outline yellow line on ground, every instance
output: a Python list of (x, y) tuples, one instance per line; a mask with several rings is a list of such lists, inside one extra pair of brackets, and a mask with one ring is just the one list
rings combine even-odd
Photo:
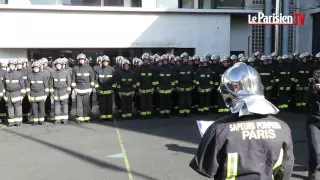
[(114, 125), (117, 133), (118, 139), (121, 149), (122, 152), (124, 156), (124, 161), (126, 169), (128, 174), (129, 180), (133, 180), (133, 176), (132, 175), (130, 166), (128, 158), (126, 152), (122, 139), (119, 128), (117, 126), (115, 118), (114, 121)]

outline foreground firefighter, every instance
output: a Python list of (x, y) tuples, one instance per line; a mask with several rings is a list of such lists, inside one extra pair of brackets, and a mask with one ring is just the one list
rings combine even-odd
[(287, 124), (271, 115), (277, 114), (279, 111), (275, 106), (264, 98), (263, 93), (263, 87), (258, 72), (254, 69), (243, 63), (236, 63), (223, 74), (219, 89), (226, 105), (229, 107), (232, 114), (217, 120), (208, 128), (202, 139), (196, 154), (190, 165), (195, 171), (204, 176), (216, 179), (235, 179), (239, 180), (262, 179), (289, 180), (291, 175), (292, 169), (294, 164), (293, 147), (291, 132)]
[(69, 94), (71, 94), (71, 79), (70, 74), (62, 69), (62, 63), (63, 65), (62, 59), (58, 59), (54, 61), (55, 71), (52, 73), (50, 83), (50, 87), (51, 87), (50, 91), (53, 96), (54, 102), (54, 122), (55, 124), (64, 123), (62, 124), (67, 123), (68, 119), (69, 119), (68, 114), (68, 102)]
[(16, 62), (13, 60), (9, 60), (8, 65), (9, 69), (7, 74), (5, 75), (3, 79), (5, 91), (4, 100), (6, 101), (8, 110), (8, 125), (9, 127), (14, 125), (19, 126), (22, 124), (22, 100), (26, 93), (25, 84), (22, 73), (16, 70)]
[(77, 118), (76, 119), (78, 123), (90, 121), (91, 119), (91, 108), (87, 108), (91, 106), (90, 100), (90, 96), (93, 90), (94, 86), (94, 76), (93, 69), (85, 63), (87, 57), (83, 54), (79, 54), (77, 58), (79, 63), (78, 62), (78, 66), (75, 66), (73, 70), (72, 87), (76, 96), (76, 114)]
[(32, 71), (27, 77), (28, 80), (27, 85), (27, 93), (29, 101), (31, 104), (31, 109), (32, 114), (31, 119), (30, 119), (33, 125), (35, 125), (39, 123), (41, 126), (44, 122), (45, 118), (45, 102), (49, 93), (49, 86), (47, 77), (44, 73), (40, 71), (41, 65), (39, 62), (33, 62), (31, 66), (32, 66)]

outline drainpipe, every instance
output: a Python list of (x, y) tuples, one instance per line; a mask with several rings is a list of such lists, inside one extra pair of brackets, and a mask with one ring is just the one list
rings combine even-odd
[[(270, 25), (266, 25), (265, 27), (264, 38), (264, 54), (268, 55), (271, 54), (271, 34), (272, 32), (271, 27)], [(271, 15), (272, 11), (272, 0), (265, 0), (265, 15)]]
[[(284, 27), (283, 25), (282, 40), (282, 54), (288, 54), (288, 50), (289, 36), (289, 26), (285, 25)], [(290, 0), (283, 0), (283, 13), (281, 14), (285, 15), (289, 15), (290, 13)]]
[[(275, 52), (278, 54), (280, 54), (280, 27), (281, 26), (277, 25), (275, 27)], [(276, 0), (276, 7), (275, 14), (278, 15), (280, 14), (281, 10), (280, 11), (281, 5), (280, 0)]]

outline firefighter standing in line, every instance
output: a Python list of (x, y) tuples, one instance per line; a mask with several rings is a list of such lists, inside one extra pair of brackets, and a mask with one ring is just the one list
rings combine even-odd
[(179, 93), (179, 113), (182, 117), (183, 116), (190, 114), (191, 108), (192, 95), (193, 83), (193, 72), (192, 65), (188, 65), (189, 59), (189, 55), (185, 52), (181, 54), (182, 62), (183, 64), (180, 65), (178, 69), (177, 76), (178, 83), (177, 85), (177, 89)]
[[(29, 120), (30, 114), (31, 105), (27, 96), (24, 96), (22, 103), (23, 119), (23, 121), (27, 122)], [(31, 71), (29, 71), (23, 67), (24, 65), (25, 64), (23, 59), (18, 59), (16, 62), (16, 67), (17, 71), (22, 72), (20, 73), (24, 76), (23, 77), (25, 83), (25, 87), (27, 83), (27, 77), (30, 72)]]
[(102, 66), (97, 69), (95, 77), (95, 87), (97, 91), (99, 98), (100, 119), (103, 120), (112, 120), (113, 116), (113, 101), (114, 89), (115, 89), (117, 85), (116, 78), (116, 73), (114, 68), (110, 66), (109, 67), (110, 60), (108, 56), (103, 56), (101, 62), (102, 60)]
[(142, 56), (142, 61), (143, 59), (144, 64), (139, 68), (137, 76), (137, 85), (140, 96), (140, 116), (143, 118), (150, 118), (152, 114), (153, 97), (154, 87), (158, 84), (155, 80), (154, 74), (154, 70), (151, 66), (149, 62), (150, 60), (150, 55), (146, 53), (145, 52)]
[(261, 65), (257, 68), (258, 73), (259, 72), (261, 79), (261, 81), (264, 87), (264, 95), (267, 100), (270, 101), (272, 100), (272, 90), (274, 82), (273, 72), (270, 65), (268, 65), (268, 57), (263, 55), (260, 60), (261, 61)]
[(63, 70), (62, 67), (62, 63), (63, 65), (62, 59), (59, 58), (54, 61), (55, 71), (52, 73), (50, 81), (50, 91), (52, 94), (54, 101), (54, 116), (53, 121), (54, 119), (54, 124), (58, 124), (61, 123), (66, 124), (69, 118), (68, 113), (68, 102), (69, 96), (71, 93), (71, 77), (68, 71)]
[(125, 61), (122, 61), (123, 70), (117, 75), (117, 87), (118, 91), (121, 101), (122, 106), (121, 107), (121, 117), (124, 119), (131, 119), (133, 114), (132, 111), (132, 107), (133, 97), (135, 93), (136, 85), (136, 78), (134, 74), (135, 73), (130, 70), (130, 62), (127, 60), (123, 60)]
[[(52, 71), (53, 73), (52, 67), (51, 69), (48, 65), (48, 59), (44, 58), (42, 58), (40, 62), (41, 62), (43, 71), (46, 77), (47, 77), (47, 81), (49, 81), (51, 76)], [(47, 115), (51, 118), (52, 118), (53, 114), (50, 113), (52, 113), (51, 111), (51, 107), (53, 106), (51, 106), (53, 102), (51, 98), (51, 96), (49, 93), (48, 98), (46, 98), (45, 107), (45, 111)]]
[(181, 59), (178, 55), (177, 57), (175, 57), (174, 61), (175, 63), (173, 68), (174, 76), (173, 78), (175, 79), (175, 86), (172, 93), (172, 99), (171, 97), (172, 103), (172, 107), (174, 111), (174, 113), (178, 113), (177, 112), (179, 109), (179, 94), (177, 86), (178, 82), (178, 79), (177, 81), (179, 71), (178, 71), (180, 67), (181, 63)]
[(220, 91), (225, 103), (233, 114), (221, 118), (217, 120), (208, 128), (203, 136), (195, 156), (191, 162), (190, 167), (201, 175), (209, 178), (220, 179), (226, 179), (249, 180), (257, 179), (262, 180), (288, 180), (290, 179), (294, 164), (293, 145), (291, 133), (289, 126), (281, 120), (272, 116), (280, 112), (275, 106), (264, 98), (262, 86), (258, 72), (249, 66), (243, 63), (237, 63), (225, 72), (221, 78)]
[(174, 72), (173, 68), (169, 68), (169, 61), (168, 63), (169, 58), (168, 55), (164, 55), (161, 57), (162, 65), (158, 70), (157, 74), (155, 75), (157, 80), (157, 90), (159, 93), (159, 112), (161, 117), (169, 117), (171, 112), (171, 101), (172, 91), (175, 85)]
[(5, 91), (4, 100), (6, 101), (8, 109), (8, 127), (10, 127), (14, 125), (19, 126), (22, 124), (22, 103), (23, 97), (26, 93), (25, 85), (24, 81), (23, 76), (20, 72), (15, 70), (16, 66), (16, 62), (13, 60), (9, 60), (8, 63), (9, 70), (7, 74), (5, 75), (3, 79)]
[(88, 122), (91, 120), (90, 113), (91, 115), (91, 111), (90, 104), (90, 94), (92, 93), (94, 86), (94, 72), (93, 72), (91, 67), (85, 64), (86, 58), (87, 57), (83, 54), (78, 54), (77, 59), (79, 63), (78, 65), (74, 67), (73, 72), (72, 83), (72, 87), (74, 91), (76, 98), (76, 114), (77, 118), (76, 119), (78, 123), (84, 122)]
[[(73, 70), (74, 66), (74, 60), (70, 58), (71, 59), (68, 59), (66, 71), (67, 71), (70, 77), (72, 77)], [(70, 115), (72, 108), (72, 91), (70, 91), (68, 99), (68, 112)], [(70, 85), (69, 87), (71, 87)], [(55, 65), (54, 66), (55, 68)]]
[(277, 68), (275, 72), (275, 82), (277, 82), (278, 86), (277, 104), (279, 109), (286, 110), (288, 110), (289, 109), (290, 97), (291, 88), (292, 84), (295, 80), (295, 79), (291, 73), (292, 71), (292, 69), (289, 63), (289, 56), (285, 54), (285, 55), (282, 56), (283, 64), (280, 64)]
[[(196, 88), (193, 88), (192, 93), (192, 106), (193, 112), (198, 112), (198, 109), (197, 109), (199, 105), (199, 93)], [(194, 55), (192, 59), (193, 59), (192, 72), (193, 70), (193, 76), (196, 76), (196, 73), (199, 67), (199, 65), (200, 57), (198, 55)], [(210, 58), (210, 54), (207, 53), (203, 56), (209, 61), (211, 57)], [(194, 80), (193, 78), (193, 84), (197, 83), (196, 82), (195, 78)]]
[(49, 92), (49, 86), (48, 81), (46, 75), (42, 72), (40, 71), (41, 65), (40, 63), (36, 61), (37, 62), (33, 62), (31, 66), (33, 70), (27, 77), (28, 80), (26, 88), (27, 93), (29, 101), (31, 104), (32, 113), (30, 121), (31, 121), (33, 125), (37, 125), (38, 124), (42, 125), (44, 123), (45, 117), (45, 102), (48, 96)]
[(7, 72), (7, 64), (3, 62), (1, 64), (0, 75), (0, 79), (1, 77), (0, 82), (0, 123), (4, 122), (6, 120), (7, 114), (7, 110), (6, 103), (3, 98), (4, 96), (5, 90), (3, 84), (3, 80)]
[(197, 90), (199, 94), (199, 103), (198, 112), (202, 114), (207, 114), (209, 111), (210, 102), (211, 98), (211, 93), (213, 85), (213, 80), (212, 73), (209, 67), (208, 66), (208, 60), (205, 58), (201, 58), (200, 60), (201, 66), (197, 71), (195, 77), (196, 85), (195, 85)]
[[(224, 102), (219, 92), (216, 90), (217, 103), (218, 113), (228, 113), (229, 111), (230, 110), (226, 107)], [(229, 67), (228, 57), (226, 56), (225, 56), (220, 60), (221, 64), (221, 65), (217, 74), (219, 75), (219, 78), (221, 78), (224, 73)]]
[(305, 55), (303, 53), (301, 56), (301, 62), (297, 65), (296, 70), (296, 75), (297, 73), (295, 80), (296, 85), (295, 100), (296, 109), (295, 110), (299, 112), (305, 112), (307, 104), (307, 95), (309, 86), (308, 83), (309, 82), (308, 80), (310, 77), (311, 68), (312, 68), (311, 64), (308, 62), (307, 61), (307, 57), (303, 56)]
[(220, 83), (220, 79), (219, 72), (220, 67), (219, 63), (220, 57), (219, 55), (213, 55), (212, 54), (211, 59), (212, 64), (211, 62), (210, 68), (212, 73), (213, 86), (213, 90), (211, 92), (211, 107), (213, 111), (213, 112), (217, 112), (217, 95), (216, 91), (218, 88)]
[(247, 62), (247, 64), (254, 68), (257, 68), (256, 62), (257, 60), (253, 58), (255, 57), (250, 57)]
[[(118, 56), (117, 58), (116, 56), (115, 62), (116, 64), (112, 67), (115, 69), (115, 73), (118, 74), (122, 71), (122, 69), (121, 64), (124, 58), (122, 56)], [(117, 111), (121, 113), (121, 100), (119, 96), (119, 93), (117, 92), (115, 94), (115, 104)], [(115, 90), (117, 91), (117, 89)]]

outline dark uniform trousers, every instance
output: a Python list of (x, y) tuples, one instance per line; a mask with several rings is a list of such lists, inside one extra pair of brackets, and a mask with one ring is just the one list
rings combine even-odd
[(6, 96), (3, 98), (6, 100), (8, 109), (8, 123), (11, 124), (21, 124), (22, 122), (22, 102), (21, 104), (22, 95), (20, 91), (16, 91), (12, 92), (6, 92)]
[(112, 119), (113, 117), (113, 97), (114, 93), (113, 90), (100, 90), (99, 93), (99, 105), (100, 115), (100, 119)]
[(0, 106), (0, 119), (5, 120), (7, 117), (7, 105), (3, 97), (1, 97)]
[(229, 111), (229, 109), (227, 108), (223, 99), (220, 92), (216, 92), (217, 102), (218, 113), (228, 113)]
[(308, 140), (309, 158), (309, 176), (310, 180), (319, 180), (320, 178), (320, 145), (320, 122), (316, 123), (311, 123), (307, 125), (307, 134)]
[(199, 112), (203, 112), (207, 113), (208, 112), (210, 107), (211, 93), (211, 88), (206, 88), (208, 89), (200, 89), (199, 94), (199, 103), (198, 110)]
[(69, 95), (67, 94), (63, 96), (54, 96), (54, 114), (55, 112), (54, 120), (59, 122), (60, 121), (67, 122), (68, 120), (68, 101)]
[(295, 98), (295, 103), (296, 109), (294, 109), (301, 112), (305, 110), (307, 105), (307, 101), (308, 97), (307, 99), (308, 87), (309, 89), (308, 85), (300, 85), (296, 87)]
[(76, 101), (76, 109), (77, 121), (89, 121), (91, 119), (90, 116), (91, 112), (90, 105), (90, 97), (89, 93), (85, 94), (78, 94), (77, 92)]
[(28, 98), (25, 96), (23, 99), (22, 104), (22, 108), (24, 121), (29, 121), (29, 117), (31, 116), (30, 112), (31, 106), (31, 104)]
[(72, 107), (72, 93), (71, 93), (68, 98), (68, 112), (71, 113)]
[(31, 120), (35, 123), (36, 122), (44, 122), (45, 118), (45, 104), (44, 99), (42, 100), (31, 102), (32, 116)]
[(289, 101), (291, 89), (291, 84), (286, 84), (278, 83), (278, 91), (277, 104), (279, 109), (282, 110), (287, 110), (289, 107)]
[(159, 89), (159, 107), (160, 111), (159, 111), (161, 115), (170, 114), (171, 106), (171, 102), (172, 90), (170, 89), (165, 90), (163, 89)]
[[(172, 93), (171, 95), (172, 99), (171, 97), (172, 101), (172, 107), (174, 111), (175, 109), (175, 113), (179, 108), (179, 92), (175, 89)], [(177, 80), (176, 83), (178, 82)]]
[(192, 84), (183, 84), (179, 83), (179, 114), (181, 115), (185, 114), (189, 114), (191, 109), (192, 93)]
[(134, 96), (133, 92), (120, 92), (120, 97), (122, 106), (121, 107), (122, 114), (122, 118), (131, 118), (132, 116), (132, 110), (133, 94)]
[(153, 90), (152, 88), (150, 89), (141, 89), (140, 100), (140, 115), (143, 117), (150, 116), (152, 115), (153, 103)]

